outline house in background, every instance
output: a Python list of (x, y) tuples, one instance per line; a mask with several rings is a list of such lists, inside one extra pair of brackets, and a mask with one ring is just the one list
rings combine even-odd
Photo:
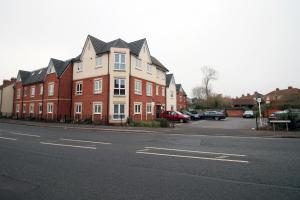
[(176, 93), (177, 109), (180, 110), (185, 110), (187, 107), (187, 95), (184, 90), (181, 84), (176, 84)]
[(150, 54), (149, 48), (146, 39), (143, 39), (128, 43), (121, 39), (114, 40), (109, 42), (102, 41), (88, 34), (82, 52), (74, 61), (73, 73), (72, 116), (78, 119), (84, 119), (88, 118), (94, 121), (103, 120), (110, 124), (126, 122), (127, 117), (137, 120), (152, 120), (159, 116), (160, 110), (164, 109), (166, 104), (165, 92), (166, 84), (166, 73), (169, 70), (163, 66), (159, 61)]
[(235, 107), (245, 107), (251, 109), (256, 105), (257, 105), (256, 99), (260, 97), (260, 98), (264, 96), (263, 95), (257, 92), (255, 92), (251, 95), (248, 93), (247, 95), (243, 95), (240, 97), (233, 98), (231, 101), (232, 102), (232, 106)]
[(283, 89), (281, 90), (278, 88), (277, 88), (273, 91), (269, 92), (268, 94), (264, 95), (264, 99), (266, 103), (266, 104), (270, 104), (275, 106), (278, 105), (293, 105), (300, 104), (300, 89), (296, 88), (294, 88), (291, 86), (290, 85), (287, 89)]
[(7, 116), (11, 116), (13, 112), (13, 103), (14, 91), (14, 87), (16, 80), (15, 78), (11, 78), (10, 80), (5, 80), (3, 81), (3, 85), (0, 86), (0, 111), (1, 115)]
[(167, 74), (166, 79), (166, 88), (167, 86), (166, 93), (166, 110), (172, 110), (176, 111), (177, 109), (177, 103), (176, 86), (175, 79), (173, 74)]

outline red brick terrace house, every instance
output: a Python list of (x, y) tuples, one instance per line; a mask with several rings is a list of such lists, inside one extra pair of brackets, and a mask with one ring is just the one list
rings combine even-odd
[(48, 67), (42, 68), (31, 72), (19, 70), (15, 87), (14, 96), (14, 115), (18, 117), (24, 118), (28, 117), (46, 119), (58, 119), (70, 116), (71, 103), (72, 79), (72, 67), (71, 60), (66, 61), (62, 61), (54, 59), (51, 59), (49, 63)]
[(256, 105), (257, 105), (256, 99), (259, 97), (263, 97), (263, 95), (257, 92), (253, 92), (255, 93), (251, 95), (249, 94), (240, 96), (242, 97), (237, 97), (234, 99), (232, 99), (232, 103), (233, 107), (245, 107), (251, 109)]
[(297, 102), (293, 102), (298, 100), (298, 103), (300, 102), (300, 89), (296, 88), (294, 88), (291, 86), (290, 86), (286, 89), (282, 89), (281, 91), (278, 87), (277, 89), (265, 95), (264, 96), (264, 97), (266, 104), (270, 104), (275, 106), (278, 105), (288, 105), (292, 104), (297, 103)]
[(176, 91), (177, 105), (177, 109), (180, 110), (178, 111), (183, 110), (187, 108), (187, 96), (181, 84), (176, 84)]
[(79, 119), (83, 119), (88, 118), (94, 121), (100, 121), (108, 123), (121, 123), (126, 121), (128, 116), (135, 120), (150, 120), (155, 119), (164, 108), (166, 104), (166, 73), (168, 70), (155, 58), (150, 53), (146, 39), (143, 39), (128, 43), (121, 39), (114, 40), (109, 42), (102, 41), (92, 36), (88, 35), (81, 53), (74, 61), (73, 72), (72, 117)]

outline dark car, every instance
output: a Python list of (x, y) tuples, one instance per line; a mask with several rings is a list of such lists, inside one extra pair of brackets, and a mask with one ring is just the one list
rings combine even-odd
[(183, 114), (190, 116), (191, 120), (200, 120), (201, 118), (200, 114), (196, 113), (198, 112), (189, 111), (191, 112), (187, 111), (182, 111)]
[(225, 119), (226, 117), (224, 113), (223, 112), (213, 111), (208, 111), (204, 112), (204, 119), (211, 119), (218, 120)]
[(190, 120), (190, 116), (184, 114), (177, 111), (165, 111), (161, 113), (160, 117), (163, 118), (173, 121), (186, 122), (188, 122)]
[(277, 111), (271, 114), (268, 118), (269, 122), (271, 120), (276, 120), (280, 119), (284, 116), (285, 116), (289, 113), (288, 110), (283, 110), (285, 111)]

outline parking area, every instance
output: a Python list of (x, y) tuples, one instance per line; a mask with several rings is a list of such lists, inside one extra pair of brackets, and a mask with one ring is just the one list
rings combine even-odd
[(229, 129), (233, 129), (246, 130), (255, 129), (256, 125), (256, 123), (255, 119), (247, 119), (241, 118), (229, 117), (224, 120), (204, 120), (192, 121), (189, 123), (185, 125), (190, 126), (197, 128), (210, 128)]

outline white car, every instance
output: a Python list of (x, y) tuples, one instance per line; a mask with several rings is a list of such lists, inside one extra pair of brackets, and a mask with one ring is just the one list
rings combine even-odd
[(254, 116), (254, 112), (252, 110), (248, 110), (243, 113), (243, 118), (253, 118)]

